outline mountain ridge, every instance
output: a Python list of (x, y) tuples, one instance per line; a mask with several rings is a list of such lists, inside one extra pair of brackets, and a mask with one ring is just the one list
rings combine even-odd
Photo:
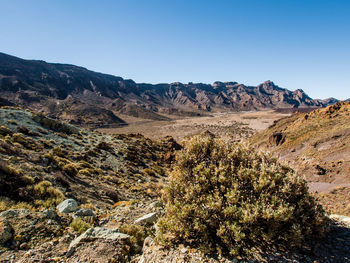
[[(137, 83), (133, 80), (92, 71), (82, 67), (69, 64), (50, 63), (40, 60), (26, 60), (5, 54), (0, 52), (0, 103), (5, 104), (23, 106), (33, 110), (43, 111), (53, 117), (59, 118), (77, 124), (94, 124), (100, 125), (107, 124), (125, 124), (125, 122), (116, 115), (121, 114), (149, 119), (165, 120), (164, 112), (193, 112), (238, 111), (285, 108), (315, 108), (327, 106), (335, 103), (339, 100), (331, 98), (325, 100), (311, 99), (301, 88), (293, 91), (279, 87), (271, 81), (266, 81), (256, 86), (248, 86), (235, 82), (225, 82), (217, 81), (212, 84), (196, 83), (190, 82), (186, 84), (180, 82), (155, 84)], [(95, 121), (85, 119), (84, 111), (77, 110), (78, 103), (80, 108), (85, 107), (94, 107), (96, 116)], [(106, 114), (110, 117), (105, 119)]]

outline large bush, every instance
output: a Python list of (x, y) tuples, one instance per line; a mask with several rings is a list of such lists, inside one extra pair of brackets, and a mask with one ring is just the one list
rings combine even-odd
[(165, 190), (164, 199), (166, 206), (166, 215), (159, 220), (160, 241), (168, 243), (184, 243), (204, 248), (207, 252), (215, 250), (220, 253), (228, 253), (232, 255), (250, 256), (262, 250), (266, 250), (278, 246), (298, 246), (309, 238), (321, 235), (326, 230), (326, 219), (323, 209), (315, 203), (314, 199), (308, 192), (308, 188), (305, 181), (299, 178), (295, 177), (292, 170), (279, 164), (276, 160), (263, 153), (258, 153), (251, 149), (241, 145), (227, 143), (214, 139), (210, 136), (198, 136), (189, 140), (185, 145), (184, 149), (178, 153), (174, 167), (170, 175), (169, 183)]

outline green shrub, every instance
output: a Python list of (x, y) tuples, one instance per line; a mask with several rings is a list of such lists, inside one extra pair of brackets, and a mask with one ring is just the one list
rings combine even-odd
[(142, 246), (144, 241), (147, 236), (151, 235), (151, 231), (150, 229), (143, 226), (137, 225), (128, 224), (124, 224), (120, 226), (120, 231), (123, 233), (130, 235), (131, 237), (130, 241), (135, 244)]
[(90, 228), (91, 228), (91, 225), (83, 220), (79, 218), (76, 218), (71, 222), (70, 227), (71, 227), (80, 234), (84, 233), (84, 232)]
[(145, 168), (143, 171), (145, 175), (152, 176), (152, 177), (156, 176), (156, 175), (155, 171), (149, 168)]
[(0, 212), (11, 209), (26, 209), (30, 210), (33, 208), (29, 203), (23, 202), (15, 202), (15, 201), (11, 199), (6, 197), (0, 196)]
[(168, 186), (164, 189), (165, 216), (159, 220), (159, 231), (158, 241), (164, 244), (186, 243), (204, 248), (204, 252), (213, 252), (250, 257), (262, 250), (266, 251), (278, 247), (286, 248), (300, 245), (309, 239), (321, 236), (327, 228), (327, 221), (323, 210), (309, 193), (306, 181), (296, 177), (291, 169), (280, 165), (277, 161), (262, 153), (257, 153), (252, 149), (236, 144), (230, 144), (214, 139), (209, 136), (198, 136), (189, 140), (182, 151), (177, 153), (176, 162), (170, 175)]
[(22, 171), (21, 170), (16, 168), (11, 165), (8, 165), (4, 160), (0, 159), (0, 172), (1, 172), (5, 174), (10, 176), (17, 177), (21, 175), (22, 173)]
[(62, 170), (70, 176), (75, 176), (79, 173), (78, 172), (76, 165), (73, 163), (69, 163), (65, 165), (62, 168)]
[(0, 128), (0, 135), (4, 136), (8, 135), (12, 135), (14, 133), (4, 125), (1, 125)]
[(53, 186), (52, 186), (51, 182), (44, 180), (32, 186), (27, 186), (28, 190), (32, 190), (33, 192), (33, 196), (35, 199), (34, 204), (37, 206), (41, 207), (41, 206), (49, 208), (50, 207), (57, 205), (64, 200), (64, 196), (62, 192), (58, 189)]

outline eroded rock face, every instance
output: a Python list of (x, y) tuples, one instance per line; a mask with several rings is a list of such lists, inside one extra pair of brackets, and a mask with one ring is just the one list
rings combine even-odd
[(73, 199), (66, 199), (57, 206), (57, 210), (61, 213), (68, 213), (75, 212), (78, 208), (78, 202)]

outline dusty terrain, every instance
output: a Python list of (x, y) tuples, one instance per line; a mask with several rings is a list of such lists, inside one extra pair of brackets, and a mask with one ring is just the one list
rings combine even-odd
[[(252, 111), (233, 113), (214, 113), (210, 116), (178, 118), (172, 116), (170, 121), (155, 121), (123, 116), (129, 125), (117, 128), (99, 129), (102, 133), (112, 134), (139, 133), (153, 139), (158, 139), (170, 135), (180, 142), (187, 136), (195, 135), (207, 130), (222, 138), (229, 140), (240, 141), (250, 138), (250, 142), (258, 148), (268, 150), (282, 161), (294, 168), (298, 174), (309, 182), (310, 191), (315, 192), (327, 211), (341, 214), (350, 215), (349, 194), (350, 187), (348, 153), (349, 124), (348, 103), (340, 109), (334, 108), (321, 109), (311, 113), (291, 114), (287, 112), (263, 111)], [(285, 143), (277, 146), (269, 142), (272, 133), (282, 132), (287, 135)], [(273, 125), (276, 120), (277, 124)]]
[(195, 135), (207, 130), (220, 137), (227, 139), (239, 140), (250, 137), (254, 132), (263, 130), (272, 125), (274, 121), (290, 115), (287, 113), (280, 113), (270, 110), (264, 111), (254, 111), (238, 112), (214, 113), (209, 116), (199, 117), (181, 117), (176, 118), (172, 115), (172, 120), (168, 121), (155, 121), (125, 116), (121, 116), (129, 125), (116, 128), (110, 128), (98, 129), (100, 132), (108, 134), (116, 134), (139, 133), (152, 139), (158, 139), (167, 136), (171, 136), (178, 141), (182, 141), (187, 136)]
[(269, 151), (282, 161), (296, 170), (297, 174), (308, 181), (311, 191), (322, 193), (320, 196), (322, 203), (328, 211), (350, 215), (349, 197), (350, 183), (350, 164), (349, 160), (350, 156), (350, 102), (340, 102), (335, 105), (308, 113), (296, 114), (288, 118), (284, 118), (280, 120), (274, 125), (267, 129), (253, 136), (249, 141), (258, 148)]
[[(287, 117), (290, 115), (270, 111), (216, 114), (212, 116), (175, 119), (168, 121), (147, 121), (129, 117), (131, 125), (116, 129), (100, 129), (112, 135), (106, 135), (62, 123), (31, 112), (12, 108), (2, 108), (0, 112), (0, 177), (1, 181), (0, 216), (0, 262), (191, 262), (232, 262), (227, 259), (204, 255), (197, 249), (181, 246), (168, 250), (158, 247), (153, 241), (156, 235), (156, 220), (165, 212), (162, 204), (159, 200), (169, 165), (173, 159), (173, 152), (182, 147), (169, 137), (162, 138), (170, 134), (180, 141), (186, 136), (208, 130), (217, 135), (232, 140), (241, 140), (268, 127), (278, 119)], [(350, 257), (348, 250), (350, 239), (349, 229), (343, 223), (335, 224), (325, 240), (320, 243), (309, 244), (297, 251), (278, 251), (260, 255), (263, 262), (347, 262)], [(56, 205), (66, 198), (74, 198), (78, 203), (77, 211), (66, 213), (60, 212)], [(333, 190), (335, 199), (325, 196), (326, 204), (333, 201), (343, 207), (339, 201), (341, 196), (343, 203), (348, 203), (345, 189)], [(155, 140), (148, 139), (139, 134), (124, 135), (121, 133), (141, 133)], [(88, 231), (94, 234), (86, 236)], [(145, 217), (149, 219), (140, 222)]]

